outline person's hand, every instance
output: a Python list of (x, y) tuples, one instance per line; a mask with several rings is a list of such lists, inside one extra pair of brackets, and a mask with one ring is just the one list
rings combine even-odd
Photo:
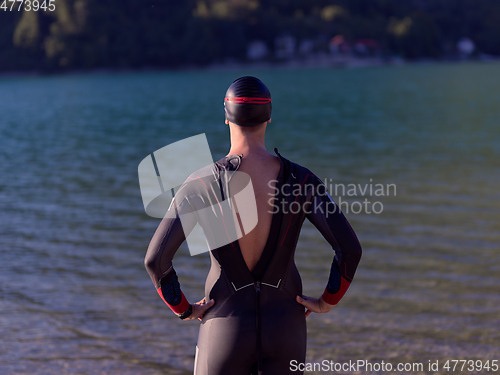
[(321, 298), (317, 299), (312, 297), (305, 296), (301, 297), (297, 295), (296, 297), (296, 301), (301, 304), (307, 308), (305, 315), (307, 318), (311, 312), (320, 313), (326, 313), (330, 311), (334, 306), (327, 303)]
[(192, 314), (184, 320), (191, 320), (198, 319), (201, 321), (206, 311), (215, 304), (215, 303), (214, 299), (212, 299), (206, 303), (205, 304), (206, 298), (204, 297), (203, 299), (196, 303), (192, 304)]

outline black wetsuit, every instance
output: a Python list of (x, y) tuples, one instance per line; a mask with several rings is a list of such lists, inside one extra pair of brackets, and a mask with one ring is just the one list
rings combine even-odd
[[(327, 302), (334, 305), (342, 298), (352, 280), (361, 256), (361, 247), (351, 227), (338, 207), (327, 193), (324, 184), (309, 170), (285, 159), (275, 150), (281, 162), (275, 204), (270, 233), (261, 257), (252, 272), (247, 268), (237, 240), (209, 251), (212, 263), (205, 287), (206, 300), (214, 299), (216, 304), (203, 315), (196, 350), (195, 375), (247, 375), (255, 373), (276, 375), (300, 373), (290, 369), (290, 361), (305, 362), (306, 348), (306, 327), (304, 306), (296, 302), (296, 295), (302, 295), (302, 282), (294, 261), (294, 254), (302, 223), (306, 218), (311, 221), (332, 247), (335, 253), (328, 282), (322, 297)], [(189, 183), (178, 191), (169, 211), (178, 210), (162, 220), (149, 246), (145, 261), (146, 267), (161, 297), (177, 314), (187, 310), (188, 302), (182, 293), (171, 260), (185, 238), (184, 231), (189, 232), (198, 220), (206, 233), (210, 224), (193, 215), (192, 223), (185, 220), (181, 223), (179, 216), (184, 212), (195, 211), (209, 202), (215, 206), (226, 198), (228, 180), (241, 163), (241, 156), (231, 155), (190, 176)]]

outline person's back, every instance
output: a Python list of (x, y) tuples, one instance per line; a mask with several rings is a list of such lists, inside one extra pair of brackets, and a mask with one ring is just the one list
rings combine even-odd
[[(234, 82), (227, 91), (225, 99), (226, 120), (231, 132), (231, 148), (227, 156), (214, 163), (206, 181), (195, 172), (175, 197), (177, 201), (163, 220), (151, 241), (145, 261), (146, 267), (161, 297), (183, 320), (200, 319), (201, 323), (195, 359), (195, 375), (215, 374), (247, 375), (251, 373), (268, 374), (292, 374), (291, 363), (304, 363), (306, 350), (306, 317), (312, 312), (328, 312), (344, 295), (352, 280), (361, 256), (361, 248), (354, 233), (344, 216), (328, 194), (324, 185), (311, 171), (284, 158), (275, 149), (276, 157), (265, 149), (265, 132), (271, 116), (271, 99), (269, 91), (261, 81), (253, 77), (242, 77)], [(171, 260), (184, 239), (196, 222), (180, 222), (180, 215), (195, 209), (196, 202), (217, 202), (220, 207), (220, 199), (231, 199), (230, 191), (240, 192), (248, 181), (240, 176), (249, 176), (252, 183), (258, 222), (250, 231), (210, 251), (212, 265), (205, 285), (205, 299), (191, 306), (181, 291)], [(335, 251), (328, 284), (320, 299), (303, 296), (301, 279), (294, 261), (294, 254), (302, 224), (306, 218), (314, 224)], [(226, 232), (246, 221), (246, 212), (233, 203), (230, 221), (212, 205), (211, 210), (223, 223)], [(190, 215), (198, 219), (205, 231), (214, 226), (198, 215)], [(239, 176), (236, 171), (245, 173)]]
[[(256, 142), (248, 142), (249, 138), (253, 138), (256, 134), (254, 133), (246, 134), (244, 131), (242, 134), (236, 129), (231, 131), (231, 135), (237, 133), (240, 140), (245, 141), (245, 145), (239, 145), (236, 139), (232, 140), (232, 147), (229, 155), (234, 154), (243, 155), (241, 163), (238, 171), (245, 173), (250, 176), (255, 197), (257, 212), (257, 224), (250, 232), (238, 239), (239, 245), (246, 264), (250, 271), (254, 269), (261, 256), (268, 238), (271, 227), (272, 215), (274, 211), (274, 205), (273, 198), (275, 194), (275, 187), (280, 167), (280, 161), (278, 157), (270, 154)], [(241, 189), (240, 184), (246, 182), (233, 178), (230, 182), (230, 188), (237, 190)], [(232, 127), (238, 126), (231, 123)]]

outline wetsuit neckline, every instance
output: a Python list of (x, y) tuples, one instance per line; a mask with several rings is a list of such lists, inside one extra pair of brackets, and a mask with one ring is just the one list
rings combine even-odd
[[(244, 154), (239, 155), (237, 154), (229, 154), (224, 157), (214, 164), (217, 164), (225, 170), (233, 171), (233, 172), (237, 170), (241, 164), (241, 160), (244, 156)], [(276, 147), (273, 150), (275, 154), (280, 160), (280, 171), (278, 175), (283, 172), (283, 178), (284, 180), (288, 178), (288, 174), (289, 170), (288, 165), (288, 160), (281, 155)]]

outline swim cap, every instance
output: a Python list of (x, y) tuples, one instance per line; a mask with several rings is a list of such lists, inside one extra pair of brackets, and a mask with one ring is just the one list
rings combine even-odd
[(271, 117), (272, 104), (271, 103), (271, 95), (267, 87), (257, 78), (249, 76), (246, 76), (236, 79), (227, 90), (224, 101), (226, 120), (243, 127), (255, 126), (268, 121)]

